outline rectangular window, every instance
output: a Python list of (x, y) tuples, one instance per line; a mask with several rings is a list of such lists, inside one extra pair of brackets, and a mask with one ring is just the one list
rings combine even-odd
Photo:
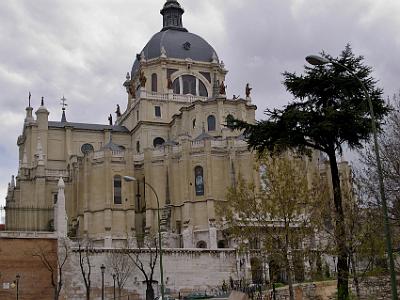
[(159, 106), (155, 106), (155, 116), (157, 117), (161, 117), (161, 107)]
[(153, 73), (152, 76), (152, 92), (157, 92), (157, 74)]
[(203, 196), (204, 194), (204, 182), (203, 173), (203, 169), (201, 166), (197, 166), (195, 169), (195, 188), (196, 196)]

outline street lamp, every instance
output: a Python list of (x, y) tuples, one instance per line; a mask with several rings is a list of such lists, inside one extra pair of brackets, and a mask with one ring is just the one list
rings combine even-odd
[(374, 143), (375, 156), (377, 167), (378, 176), (379, 182), (379, 189), (381, 200), (384, 217), (384, 226), (385, 230), (387, 253), (388, 251), (391, 279), (392, 300), (398, 300), (397, 292), (396, 275), (394, 267), (394, 262), (392, 250), (392, 246), (391, 233), (388, 215), (387, 203), (385, 194), (381, 161), (380, 156), (377, 136), (377, 132), (376, 121), (371, 98), (365, 86), (358, 76), (352, 71), (348, 68), (335, 60), (322, 57), (315, 55), (310, 55), (306, 57), (306, 61), (312, 65), (320, 65), (331, 64), (336, 65), (344, 69), (353, 77), (358, 81), (368, 101), (369, 108), (371, 117), (371, 121)]
[(18, 273), (16, 276), (16, 299), (19, 300), (19, 281), (21, 277)]
[(115, 300), (116, 298), (116, 291), (115, 286), (116, 274), (112, 274), (113, 280), (113, 299)]
[[(161, 233), (160, 208), (159, 199), (157, 194), (155, 190), (149, 183), (145, 182), (144, 182), (146, 186), (147, 186), (151, 189), (154, 194), (156, 198), (157, 204), (157, 210), (158, 226), (159, 244), (160, 258), (159, 260), (161, 288), (161, 294), (162, 300), (164, 300), (164, 285), (163, 274), (162, 253), (162, 237)], [(123, 176), (124, 180), (128, 182), (136, 181), (138, 180), (134, 177), (128, 176)]]
[(103, 263), (100, 268), (101, 269), (102, 281), (102, 300), (106, 299), (104, 297), (104, 276), (106, 267), (105, 267)]

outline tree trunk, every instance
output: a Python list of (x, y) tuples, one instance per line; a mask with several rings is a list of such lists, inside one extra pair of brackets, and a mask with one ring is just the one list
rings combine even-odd
[(289, 294), (289, 298), (290, 300), (294, 300), (293, 280), (292, 276), (291, 265), (291, 261), (289, 255), (289, 249), (290, 245), (289, 236), (288, 230), (290, 230), (289, 226), (291, 225), (285, 220), (285, 228), (286, 232), (285, 237), (285, 267), (287, 275), (288, 281)]
[(358, 277), (357, 272), (357, 267), (356, 262), (354, 258), (354, 254), (352, 251), (350, 254), (350, 262), (352, 267), (352, 271), (354, 279), (354, 283), (356, 290), (357, 298), (360, 299), (361, 295), (360, 290)]
[(340, 181), (339, 172), (337, 164), (335, 151), (332, 145), (332, 150), (328, 153), (331, 171), (332, 182), (334, 203), (335, 207), (335, 219), (336, 223), (335, 230), (335, 238), (337, 246), (338, 255), (337, 270), (338, 272), (337, 277), (338, 283), (337, 281), (338, 300), (349, 300), (349, 294), (348, 285), (349, 275), (348, 256), (346, 244), (347, 241), (346, 236), (345, 223), (342, 200)]
[(88, 287), (86, 290), (86, 300), (90, 300), (90, 290)]
[(146, 294), (146, 300), (154, 300), (154, 290), (151, 283), (147, 283)]
[(293, 282), (291, 269), (288, 257), (286, 257), (286, 270), (288, 279), (289, 297), (290, 300), (294, 300), (295, 299), (294, 296)]

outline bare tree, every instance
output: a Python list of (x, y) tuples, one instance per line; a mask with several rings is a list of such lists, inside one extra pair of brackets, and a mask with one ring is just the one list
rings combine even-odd
[[(261, 186), (260, 191), (253, 183), (246, 183), (241, 177), (236, 185), (228, 191), (226, 202), (221, 202), (218, 206), (218, 213), (225, 218), (228, 233), (238, 241), (245, 251), (257, 249), (269, 255), (270, 264), (277, 268), (281, 268), (286, 272), (290, 299), (294, 299), (293, 284), (295, 277), (304, 277), (303, 271), (296, 273), (295, 265), (304, 271), (303, 265), (298, 263), (303, 261), (303, 255), (302, 242), (307, 235), (313, 234), (312, 225), (309, 218), (315, 193), (309, 186), (307, 178), (304, 174), (305, 162), (299, 159), (289, 158), (284, 156), (272, 158), (265, 155), (260, 158), (261, 171)], [(253, 274), (253, 280), (259, 275)]]
[(118, 289), (118, 299), (120, 299), (122, 290), (131, 274), (132, 274), (133, 268), (132, 263), (131, 265), (131, 260), (125, 249), (121, 250), (115, 250), (111, 252), (107, 256), (107, 264), (112, 271), (116, 281)]
[(54, 291), (54, 300), (58, 300), (63, 286), (63, 270), (69, 256), (69, 249), (67, 241), (64, 239), (60, 239), (58, 242), (58, 249), (49, 248), (44, 246), (40, 244), (34, 249), (32, 255), (39, 258), (44, 266), (49, 271), (50, 275), (50, 281)]
[[(388, 200), (388, 206), (392, 224), (396, 227), (395, 231), (400, 228), (400, 90), (398, 94), (394, 95), (390, 101), (392, 109), (380, 134), (379, 139), (379, 143), (386, 195)], [(377, 174), (376, 160), (374, 152), (373, 145), (370, 145), (362, 154), (361, 162), (363, 165), (361, 176), (364, 190), (370, 197), (370, 204), (378, 208), (380, 205), (377, 185), (378, 185)], [(395, 239), (395, 244), (397, 239)]]
[[(154, 270), (157, 262), (158, 256), (158, 250), (155, 245), (156, 245), (156, 238), (148, 238), (145, 242), (144, 248), (140, 247), (137, 249), (131, 250), (128, 252), (128, 256), (134, 264), (140, 271), (145, 279), (146, 287), (146, 300), (154, 300), (154, 290), (152, 285), (154, 282), (153, 278), (154, 276)], [(148, 261), (147, 263), (145, 257), (146, 253), (148, 256)]]
[(91, 292), (91, 275), (92, 267), (90, 263), (90, 259), (91, 253), (93, 249), (93, 244), (91, 240), (87, 238), (82, 240), (78, 240), (78, 246), (79, 262), (80, 268), (84, 283), (86, 291), (86, 300), (90, 300)]
[[(392, 108), (383, 126), (383, 130), (379, 133), (378, 141), (381, 158), (382, 169), (382, 173), (384, 181), (384, 185), (387, 201), (388, 211), (392, 237), (394, 247), (393, 252), (399, 252), (399, 247), (395, 247), (400, 243), (400, 89), (389, 101)], [(380, 198), (378, 183), (378, 177), (374, 146), (371, 144), (367, 146), (365, 151), (361, 153), (361, 158), (362, 168), (360, 171), (360, 182), (368, 202), (368, 206), (375, 216), (377, 221), (384, 219)], [(377, 236), (383, 241), (385, 240), (383, 233), (383, 225), (379, 224), (379, 229), (381, 229), (381, 234)], [(384, 266), (382, 260), (376, 264), (377, 270)], [(396, 268), (398, 272), (400, 268), (397, 264)]]

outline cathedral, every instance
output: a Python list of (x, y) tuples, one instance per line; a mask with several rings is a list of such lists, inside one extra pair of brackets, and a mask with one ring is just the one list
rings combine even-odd
[(58, 181), (61, 177), (65, 183), (65, 202), (68, 221), (68, 235), (72, 237), (88, 237), (99, 247), (118, 247), (130, 242), (136, 245), (142, 243), (145, 236), (154, 234), (161, 230), (165, 247), (174, 248), (204, 248), (209, 249), (228, 248), (232, 246), (216, 225), (216, 203), (225, 199), (227, 189), (234, 184), (239, 175), (246, 179), (257, 183), (260, 177), (254, 167), (256, 157), (249, 150), (242, 134), (226, 127), (229, 116), (251, 123), (255, 122), (256, 106), (252, 104), (251, 87), (243, 85), (246, 97), (229, 99), (226, 94), (225, 77), (228, 73), (223, 62), (210, 44), (201, 37), (188, 31), (184, 26), (182, 18), (184, 10), (176, 0), (167, 0), (161, 11), (163, 22), (162, 29), (153, 36), (134, 60), (132, 68), (121, 88), (127, 89), (126, 105), (117, 105), (116, 116), (109, 115), (109, 124), (75, 123), (68, 119), (64, 109), (61, 120), (53, 121), (43, 99), (40, 108), (27, 107), (22, 134), (18, 137), (19, 159), (18, 175), (10, 181), (6, 201), (6, 231), (54, 231), (54, 206), (57, 202)]

